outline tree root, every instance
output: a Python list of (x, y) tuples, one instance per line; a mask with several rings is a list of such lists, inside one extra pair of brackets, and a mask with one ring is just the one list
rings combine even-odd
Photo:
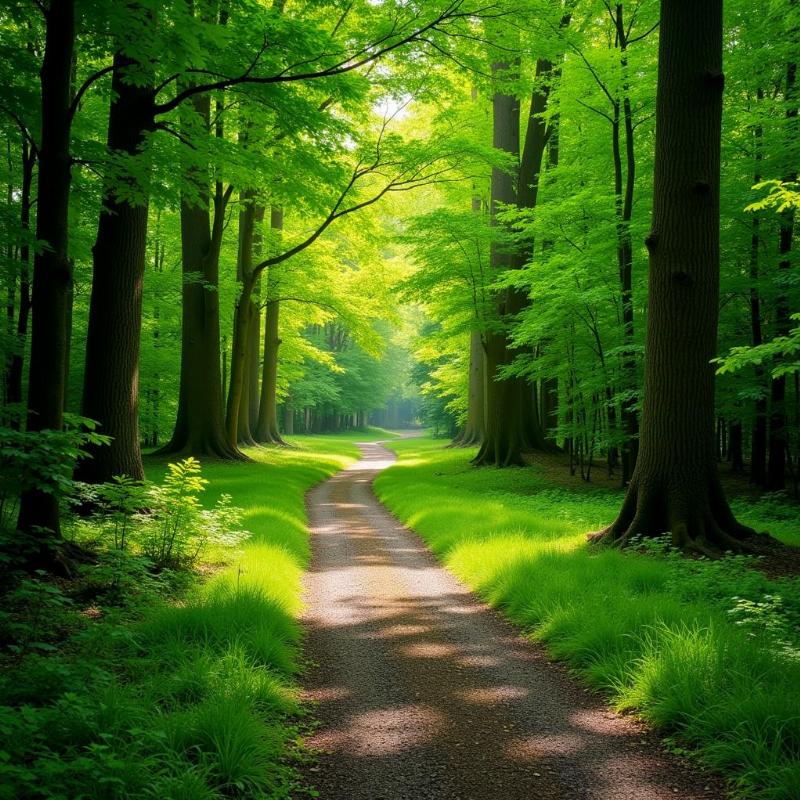
[(587, 541), (594, 546), (628, 547), (634, 537), (659, 537), (669, 534), (674, 548), (716, 559), (727, 552), (747, 553), (755, 550), (750, 540), (757, 535), (755, 531), (736, 521), (720, 487), (712, 477), (707, 492), (697, 492), (696, 487), (687, 487), (685, 491), (661, 486), (643, 487), (635, 477), (630, 485), (618, 518), (606, 528), (587, 534)]

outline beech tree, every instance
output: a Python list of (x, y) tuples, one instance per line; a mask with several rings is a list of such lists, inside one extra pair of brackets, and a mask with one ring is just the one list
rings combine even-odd
[[(71, 177), (71, 127), (75, 112), (71, 80), (75, 40), (75, 4), (72, 0), (51, 4), (45, 14), (45, 42), (41, 73), (41, 137), (38, 149), (38, 181), (36, 205), (36, 240), (47, 244), (36, 251), (33, 264), (31, 348), (27, 403), (27, 430), (62, 429), (66, 371), (68, 294), (72, 278), (72, 266), (69, 256), (69, 229), (68, 220)], [(23, 495), (20, 502), (19, 529), (28, 534), (47, 530), (57, 537), (60, 533), (58, 501), (54, 494), (32, 489)]]
[(634, 534), (656, 535), (669, 530), (676, 545), (705, 552), (741, 548), (741, 542), (754, 532), (735, 521), (720, 483), (714, 448), (714, 357), (716, 353), (719, 287), (719, 237), (720, 139), (724, 77), (722, 70), (723, 29), (722, 0), (713, 0), (688, 6), (675, 0), (662, 0), (656, 114), (656, 146), (652, 229), (647, 239), (650, 261), (644, 395), (639, 457), (618, 519), (608, 528), (592, 536), (593, 540), (625, 544)]

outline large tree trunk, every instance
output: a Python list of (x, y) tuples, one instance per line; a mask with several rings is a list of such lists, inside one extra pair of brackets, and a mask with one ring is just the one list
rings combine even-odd
[[(485, 334), (486, 404), (486, 429), (483, 443), (472, 464), (502, 466), (523, 465), (522, 451), (538, 443), (530, 441), (531, 424), (527, 406), (531, 405), (531, 391), (527, 382), (519, 378), (501, 380), (498, 376), (499, 369), (511, 363), (514, 357), (504, 326), (509, 319), (524, 307), (525, 300), (518, 291), (510, 290), (501, 293), (498, 306), (499, 325), (489, 329)], [(493, 98), (493, 145), (518, 159), (520, 144), (520, 105), (516, 97), (496, 89)], [(494, 166), (492, 171), (491, 190), (491, 208), (492, 224), (498, 225), (497, 214), (503, 205), (511, 205), (517, 202), (516, 177)], [(513, 267), (516, 257), (507, 246), (494, 241), (491, 250), (491, 262), (494, 272)], [(507, 76), (509, 65), (499, 63), (492, 66), (495, 76)]]
[[(116, 196), (112, 184), (106, 188), (100, 215), (97, 236), (93, 251), (93, 276), (86, 346), (82, 414), (99, 422), (101, 432), (112, 437), (111, 445), (91, 448), (91, 458), (81, 460), (77, 474), (80, 480), (91, 483), (107, 482), (117, 475), (127, 475), (138, 480), (144, 479), (140, 448), (138, 418), (142, 293), (145, 269), (148, 214), (147, 199), (137, 204)], [(152, 90), (130, 82), (129, 75), (134, 73), (139, 80), (140, 64), (118, 52), (115, 56), (108, 130), (108, 151), (129, 157), (148, 158), (141, 154), (147, 131), (153, 126)], [(137, 187), (145, 199), (148, 194), (148, 186)], [(146, 176), (150, 165), (145, 165), (142, 172)]]
[[(285, 443), (280, 434), (277, 421), (277, 382), (279, 349), (281, 342), (279, 335), (280, 291), (277, 273), (274, 268), (268, 271), (267, 298), (264, 334), (264, 351), (260, 402), (256, 438), (259, 443), (284, 445)], [(283, 210), (277, 206), (271, 206), (271, 230), (278, 237), (283, 227)]]
[[(61, 0), (50, 5), (46, 13), (45, 51), (41, 72), (41, 140), (39, 156), (36, 239), (49, 245), (38, 249), (34, 258), (31, 346), (29, 373), (27, 430), (62, 429), (65, 388), (66, 322), (68, 295), (72, 278), (72, 267), (68, 251), (68, 220), (70, 185), (71, 81), (75, 34), (74, 0)], [(41, 539), (43, 531), (50, 531), (52, 536), (60, 538), (58, 497), (37, 489), (22, 493), (18, 526), (20, 531)], [(44, 541), (40, 549), (42, 563), (52, 562), (53, 555)]]
[[(216, 184), (213, 202), (213, 220), (210, 213), (209, 180), (206, 171), (192, 171), (191, 175), (197, 182), (200, 197), (194, 201), (184, 196), (181, 203), (181, 240), (183, 279), (180, 386), (177, 419), (171, 440), (160, 452), (166, 454), (205, 456), (242, 460), (246, 458), (226, 435), (220, 363), (220, 328), (218, 287), (220, 250), (223, 232), (225, 210), (231, 189), (223, 191), (221, 185)], [(208, 131), (210, 116), (210, 99), (201, 95), (195, 98), (192, 104)]]
[(719, 185), (722, 96), (722, 0), (688, 4), (675, 0), (661, 0), (653, 221), (647, 241), (650, 257), (644, 397), (639, 457), (619, 517), (609, 528), (591, 536), (595, 540), (623, 544), (635, 534), (654, 536), (670, 530), (675, 545), (709, 551), (739, 548), (741, 539), (753, 532), (735, 521), (720, 484), (715, 456), (714, 427), (714, 369), (711, 362), (716, 350), (719, 286)]
[(466, 447), (480, 445), (483, 440), (485, 428), (485, 409), (484, 398), (485, 380), (484, 363), (485, 357), (481, 331), (473, 330), (470, 335), (470, 352), (469, 363), (467, 416), (464, 430), (461, 436), (455, 441), (453, 445)]

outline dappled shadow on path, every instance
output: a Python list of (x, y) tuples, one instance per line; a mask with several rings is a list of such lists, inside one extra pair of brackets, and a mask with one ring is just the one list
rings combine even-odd
[(366, 444), (363, 460), (308, 493), (308, 507), (312, 533), (313, 562), (306, 581), (308, 653), (313, 662), (306, 679), (306, 695), (316, 702), (320, 727), (308, 743), (321, 751), (321, 760), (310, 776), (325, 800), (414, 800), (425, 798), (480, 800), (487, 798), (628, 798), (633, 799), (722, 797), (719, 787), (691, 773), (682, 762), (661, 752), (657, 739), (632, 721), (618, 717), (574, 684), (563, 668), (548, 661), (540, 648), (524, 640), (437, 563), (418, 537), (395, 520), (372, 495), (371, 480), (393, 457), (379, 444)]

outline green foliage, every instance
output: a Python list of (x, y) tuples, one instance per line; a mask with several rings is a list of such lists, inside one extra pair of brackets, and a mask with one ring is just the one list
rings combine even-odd
[(75, 491), (72, 473), (79, 458), (84, 457), (86, 445), (100, 445), (109, 443), (109, 438), (96, 432), (95, 422), (81, 417), (69, 416), (64, 431), (48, 430), (30, 432), (9, 427), (0, 427), (0, 528), (7, 530), (14, 525), (17, 501), (21, 493), (33, 489), (65, 498)]
[[(251, 536), (245, 542), (221, 536), (215, 548), (199, 555), (207, 580), (175, 583), (169, 570), (149, 574), (157, 584), (142, 592), (136, 579), (114, 594), (98, 592), (99, 585), (113, 581), (117, 562), (98, 560), (71, 585), (59, 586), (39, 575), (21, 582), (3, 598), (3, 653), (0, 657), (0, 797), (16, 800), (54, 800), (67, 797), (215, 800), (237, 796), (286, 798), (304, 795), (296, 769), (300, 708), (294, 678), (298, 667), (300, 576), (309, 556), (303, 495), (310, 486), (353, 461), (357, 451), (349, 437), (310, 440), (291, 449), (252, 452), (254, 463), (205, 465), (204, 474), (210, 485), (199, 510), (185, 498), (198, 499), (203, 484), (194, 464), (152, 466), (150, 473), (161, 500), (178, 502), (181, 524), (206, 523), (221, 534), (239, 521), (230, 502), (242, 508)], [(148, 498), (148, 487), (120, 480), (98, 492), (101, 512), (80, 534), (106, 544), (109, 556), (147, 563), (137, 552), (138, 501)]]
[[(673, 742), (728, 778), (735, 793), (752, 798), (794, 798), (800, 758), (800, 699), (795, 689), (800, 676), (798, 621), (800, 610), (800, 578), (772, 580), (759, 572), (753, 558), (687, 559), (659, 541), (644, 543), (634, 552), (590, 551), (585, 544), (585, 531), (600, 527), (614, 516), (621, 500), (617, 492), (557, 489), (540, 467), (518, 472), (471, 470), (467, 465), (469, 453), (443, 449), (429, 440), (393, 443), (402, 459), (376, 479), (377, 493), (393, 512), (419, 532), (438, 557), (472, 588), (546, 645), (557, 658), (567, 661), (593, 687), (605, 692), (618, 708), (632, 710), (675, 737)], [(763, 528), (771, 516), (768, 506), (751, 508), (746, 521)], [(797, 508), (782, 505), (797, 527)]]

